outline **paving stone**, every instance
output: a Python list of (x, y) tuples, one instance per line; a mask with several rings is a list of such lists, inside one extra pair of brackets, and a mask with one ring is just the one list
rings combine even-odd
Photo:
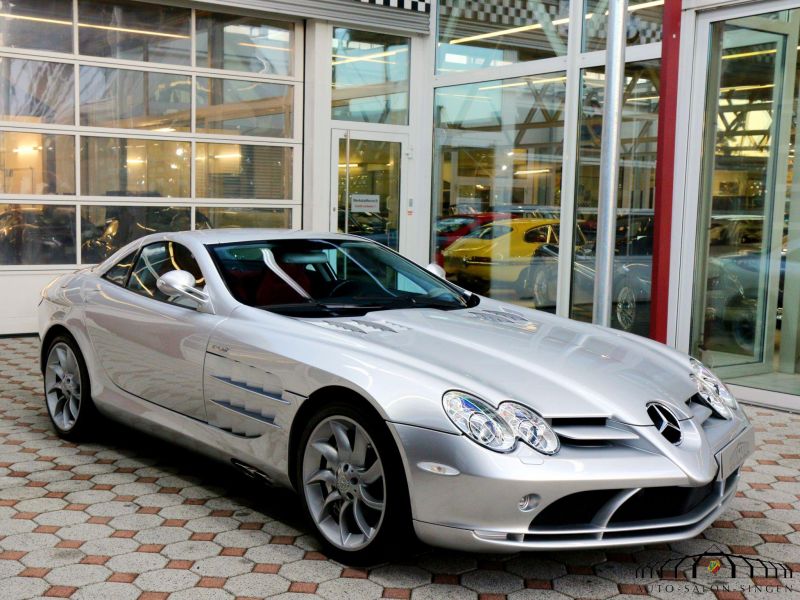
[(59, 567), (52, 570), (45, 576), (46, 580), (53, 585), (76, 587), (83, 587), (93, 583), (97, 583), (105, 581), (113, 572), (105, 567), (100, 565), (80, 564), (71, 564), (73, 565)]
[(44, 579), (40, 579), (29, 577), (9, 577), (2, 582), (3, 596), (4, 600), (20, 600), (32, 598), (42, 595), (50, 586)]
[(194, 587), (199, 580), (200, 576), (187, 570), (173, 569), (161, 569), (147, 572), (139, 575), (133, 583), (143, 591), (164, 592), (173, 592)]
[(202, 576), (215, 577), (231, 577), (250, 572), (253, 567), (253, 562), (242, 557), (226, 556), (216, 556), (197, 561), (192, 567), (192, 571)]
[(478, 593), (456, 585), (432, 585), (428, 584), (412, 590), (411, 600), (469, 600), (478, 598)]
[(224, 586), (226, 590), (237, 596), (256, 597), (264, 597), (282, 592), (288, 590), (290, 582), (280, 576), (273, 574), (251, 573), (231, 577)]
[(188, 540), (186, 541), (173, 543), (168, 545), (163, 549), (162, 554), (170, 559), (183, 560), (198, 560), (218, 555), (222, 549), (219, 545), (209, 541), (196, 541)]
[[(347, 568), (323, 556), (319, 540), (306, 529), (292, 494), (252, 484), (221, 466), (207, 467), (192, 455), (155, 442), (140, 443), (141, 433), (115, 435), (76, 445), (54, 436), (41, 397), (41, 380), (36, 363), (37, 343), (34, 338), (0, 338), (0, 553), (0, 598), (35, 597), (77, 588), (72, 597), (103, 600), (137, 600), (144, 592), (177, 600), (206, 600), (275, 597), (290, 600), (311, 598), (366, 600), (383, 596), (443, 600), (505, 597), (511, 600), (563, 600), (577, 598), (632, 600), (642, 597), (642, 583), (650, 584), (651, 596), (672, 600), (682, 595), (650, 577), (641, 577), (640, 567), (716, 548), (800, 565), (800, 457), (800, 417), (770, 410), (747, 408), (758, 428), (759, 451), (742, 472), (741, 492), (711, 528), (694, 539), (676, 543), (592, 551), (523, 553), (512, 555), (472, 554), (421, 547), (406, 555), (403, 561), (360, 569)], [(776, 595), (746, 592), (746, 600), (765, 600)], [(692, 598), (716, 600), (713, 594), (692, 594)]]
[(168, 558), (158, 553), (144, 552), (131, 552), (133, 553), (119, 555), (112, 558), (105, 565), (112, 570), (124, 573), (142, 573), (163, 568), (168, 562)]
[[(327, 561), (313, 560), (299, 560), (283, 565), (280, 569), (278, 573), (289, 581), (310, 582), (319, 583), (339, 577), (343, 569), (335, 563)], [(386, 587), (407, 587), (405, 586), (388, 586), (378, 581), (375, 582)]]
[(617, 595), (619, 591), (617, 585), (606, 579), (591, 575), (584, 575), (570, 574), (558, 578), (553, 581), (553, 588), (557, 591), (573, 597), (577, 597), (591, 599), (604, 599)]
[(317, 595), (330, 600), (368, 600), (380, 598), (383, 592), (383, 588), (374, 582), (364, 579), (342, 578), (321, 583), (317, 589)]
[(103, 582), (90, 585), (77, 590), (73, 597), (76, 600), (136, 600), (141, 594), (141, 590), (134, 585), (130, 584), (111, 582)]

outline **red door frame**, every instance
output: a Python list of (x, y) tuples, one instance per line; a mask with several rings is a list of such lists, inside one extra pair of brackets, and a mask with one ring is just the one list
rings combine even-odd
[(676, 119), (678, 96), (680, 33), (682, 0), (665, 0), (663, 19), (662, 50), (655, 188), (655, 206), (654, 213), (655, 225), (653, 249), (651, 305), (650, 338), (666, 343), (667, 333), (670, 280), (670, 254), (672, 230), (673, 194), (673, 185), (675, 169), (675, 155)]

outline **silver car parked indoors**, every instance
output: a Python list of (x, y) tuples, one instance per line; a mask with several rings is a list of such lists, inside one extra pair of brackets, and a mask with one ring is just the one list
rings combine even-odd
[(741, 465), (754, 449), (753, 430), (738, 403), (718, 378), (698, 361), (658, 343), (629, 334), (569, 320), (471, 294), (440, 277), (436, 265), (425, 270), (382, 245), (360, 237), (325, 233), (247, 229), (153, 234), (130, 243), (98, 266), (60, 277), (43, 289), (39, 317), (46, 404), (56, 432), (71, 440), (92, 433), (102, 414), (230, 463), (263, 481), (293, 488), (329, 555), (350, 564), (372, 563), (401, 549), (412, 532), (425, 543), (458, 549), (497, 552), (603, 547), (662, 542), (693, 537), (710, 525), (735, 495)]

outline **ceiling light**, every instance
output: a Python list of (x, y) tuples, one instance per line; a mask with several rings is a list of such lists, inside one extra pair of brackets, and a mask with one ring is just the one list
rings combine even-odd
[(514, 175), (532, 175), (549, 173), (551, 169), (531, 169), (529, 170), (521, 170), (515, 171)]
[(288, 48), (269, 45), (258, 44), (246, 42), (239, 42), (238, 45), (245, 47), (249, 47), (256, 48), (272, 50), (284, 52), (288, 52), (292, 51)]
[(566, 81), (567, 77), (563, 76), (564, 77), (559, 77), (540, 79), (529, 79), (512, 83), (500, 84), (479, 87), (478, 90), (481, 91), (496, 89), (516, 87), (531, 85), (538, 85), (548, 83)]
[(350, 57), (340, 59), (332, 62), (333, 66), (363, 61), (369, 61), (373, 59), (397, 55), (397, 54), (407, 52), (408, 48), (400, 48), (395, 50), (380, 52), (362, 56)]

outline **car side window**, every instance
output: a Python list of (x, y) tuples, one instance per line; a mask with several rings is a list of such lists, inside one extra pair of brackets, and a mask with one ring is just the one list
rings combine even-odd
[(175, 296), (168, 296), (157, 288), (157, 281), (160, 276), (172, 270), (186, 270), (196, 278), (196, 287), (202, 288), (205, 283), (202, 273), (195, 259), (189, 250), (180, 244), (169, 241), (150, 244), (142, 248), (127, 284), (128, 289), (147, 297), (189, 308), (197, 308), (192, 302), (181, 297)]
[(525, 232), (524, 239), (525, 243), (547, 243), (548, 239), (548, 231), (546, 226), (544, 227), (539, 227), (531, 229)]
[(103, 278), (113, 283), (121, 286), (125, 286), (129, 274), (137, 251), (132, 251), (104, 273)]

